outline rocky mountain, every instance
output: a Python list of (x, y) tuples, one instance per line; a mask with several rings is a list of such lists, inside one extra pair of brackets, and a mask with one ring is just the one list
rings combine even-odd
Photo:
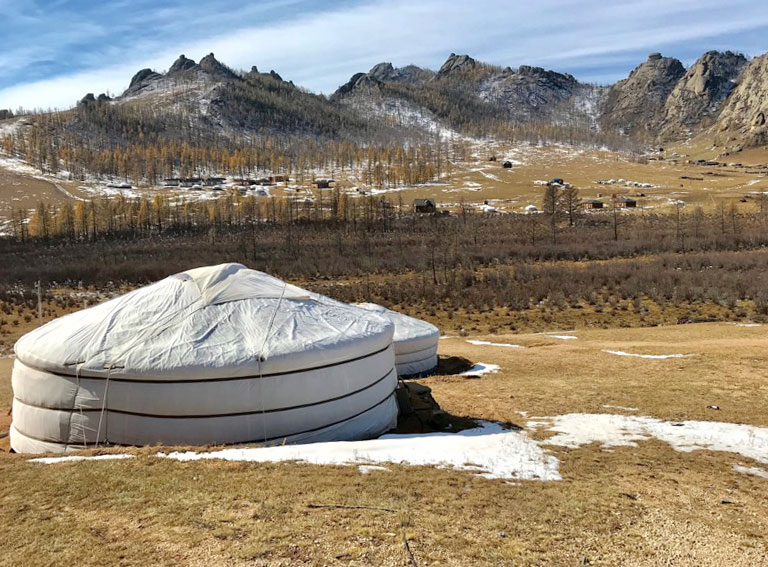
[(398, 69), (387, 63), (378, 64), (366, 73), (358, 73), (334, 93), (332, 101), (364, 112), (381, 115), (405, 108), (410, 115), (420, 112), (455, 129), (464, 130), (468, 125), (483, 129), (494, 123), (512, 124), (516, 128), (550, 126), (582, 133), (581, 139), (600, 136), (607, 140), (632, 140), (642, 142), (683, 139), (700, 132), (714, 124), (746, 63), (746, 57), (730, 52), (713, 52), (706, 53), (687, 71), (679, 60), (654, 53), (625, 79), (607, 87), (582, 83), (571, 75), (524, 65), (516, 69), (488, 65), (465, 55), (451, 54), (436, 73), (413, 66)]
[[(356, 73), (330, 97), (316, 95), (295, 86), (275, 72), (261, 73), (255, 66), (246, 72), (234, 71), (209, 54), (198, 62), (181, 55), (165, 73), (143, 68), (134, 75), (126, 91), (116, 98), (85, 96), (80, 106), (106, 105), (115, 108), (132, 108), (146, 119), (147, 108), (154, 117), (164, 117), (169, 136), (178, 136), (178, 130), (195, 129), (205, 135), (234, 137), (270, 134), (351, 138), (363, 141), (374, 138), (421, 139), (450, 132), (476, 136), (504, 136), (522, 139), (597, 143), (617, 146), (685, 139), (708, 131), (716, 125), (718, 143), (733, 145), (767, 144), (766, 121), (768, 110), (768, 61), (765, 56), (749, 61), (740, 53), (710, 51), (686, 70), (680, 61), (654, 52), (625, 79), (607, 87), (582, 83), (572, 75), (525, 65), (515, 68), (490, 65), (463, 54), (451, 54), (436, 71), (412, 65), (397, 68), (388, 62), (376, 64), (367, 72)], [(84, 126), (96, 114), (79, 116)]]
[(660, 134), (662, 138), (673, 139), (688, 135), (712, 125), (719, 115), (722, 105), (736, 86), (736, 82), (747, 63), (746, 57), (729, 51), (725, 52), (709, 51), (693, 64), (679, 81), (666, 100)]
[(430, 71), (413, 66), (395, 68), (389, 63), (380, 63), (367, 72), (356, 74), (330, 98), (335, 102), (366, 113), (381, 114), (406, 111), (410, 115), (421, 113), (430, 121), (438, 120), (453, 129), (490, 134), (508, 126), (554, 124), (580, 127), (588, 132), (596, 130), (596, 117), (597, 107), (604, 89), (580, 83), (572, 76), (529, 66), (522, 66), (515, 70), (482, 63), (467, 55), (451, 54), (437, 72)]
[(424, 69), (414, 65), (410, 65), (400, 68), (395, 68), (390, 62), (384, 62), (376, 65), (367, 73), (358, 73), (352, 76), (349, 81), (337, 89), (336, 93), (339, 97), (353, 92), (357, 89), (359, 90), (367, 88), (377, 88), (383, 83), (391, 83), (422, 84), (434, 77), (435, 72), (430, 70)]
[(300, 89), (274, 71), (262, 74), (255, 65), (249, 72), (237, 72), (218, 61), (212, 53), (197, 62), (181, 54), (165, 73), (143, 68), (133, 76), (127, 89), (113, 100), (90, 94), (81, 100), (67, 128), (86, 137), (110, 140), (114, 143), (135, 143), (132, 132), (141, 131), (145, 139), (148, 133), (173, 140), (253, 137), (262, 134), (325, 137), (347, 136), (362, 139), (366, 134), (369, 125), (361, 117), (333, 104), (325, 97)]
[(587, 99), (594, 96), (594, 90), (591, 86), (580, 83), (572, 75), (559, 73), (538, 67), (521, 66), (515, 71), (507, 68), (483, 81), (479, 86), (477, 95), (482, 99), (499, 105), (506, 109), (515, 120), (526, 121), (582, 121), (586, 127), (590, 122), (590, 105)]
[(649, 56), (648, 60), (634, 69), (627, 78), (615, 84), (608, 89), (600, 109), (600, 120), (602, 128), (608, 131), (615, 131), (627, 136), (643, 140), (650, 140), (654, 138), (664, 117), (664, 109), (667, 99), (685, 73), (685, 69), (680, 61), (654, 53)]
[(154, 92), (164, 92), (184, 90), (194, 83), (199, 85), (241, 79), (237, 74), (215, 58), (214, 54), (210, 53), (201, 60), (199, 64), (182, 54), (173, 63), (166, 73), (160, 73), (148, 68), (138, 71), (131, 80), (128, 89), (121, 95), (120, 99), (126, 99)]
[(738, 84), (726, 101), (720, 113), (716, 127), (715, 143), (731, 148), (762, 145), (768, 145), (768, 53), (749, 62), (742, 73)]

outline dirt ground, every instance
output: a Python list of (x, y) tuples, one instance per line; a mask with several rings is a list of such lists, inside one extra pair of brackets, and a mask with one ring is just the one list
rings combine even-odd
[[(411, 565), (404, 543), (405, 537), (417, 565), (603, 565), (768, 566), (768, 480), (735, 472), (732, 465), (757, 465), (734, 453), (703, 451), (682, 453), (659, 441), (642, 441), (635, 447), (601, 448), (595, 444), (575, 449), (547, 447), (560, 461), (561, 482), (486, 480), (465, 471), (395, 465), (363, 476), (356, 467), (210, 462), (175, 463), (149, 456), (156, 450), (138, 450), (136, 460), (43, 465), (27, 462), (27, 457), (0, 452), (0, 565), (212, 565)], [(768, 426), (767, 326), (714, 323), (633, 329), (564, 329), (545, 333), (453, 336), (440, 340), (440, 352), (500, 366), (499, 371), (474, 379), (449, 375), (424, 379), (444, 409), (455, 415), (510, 422), (526, 428), (528, 419), (572, 412), (633, 414), (671, 420), (697, 419)], [(7, 429), (11, 359), (0, 360), (1, 430)], [(686, 358), (646, 359), (618, 356), (606, 350), (643, 354), (687, 354)], [(525, 348), (469, 344), (468, 339), (518, 345)], [(355, 505), (373, 508), (318, 508), (314, 505)], [(548, 433), (530, 432), (537, 439)]]

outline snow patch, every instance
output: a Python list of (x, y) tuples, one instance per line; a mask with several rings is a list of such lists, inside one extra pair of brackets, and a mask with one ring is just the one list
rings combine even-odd
[(71, 462), (76, 462), (88, 460), (100, 461), (101, 460), (120, 460), (134, 458), (134, 456), (129, 454), (103, 454), (105, 455), (89, 456), (80, 456), (76, 455), (57, 457), (47, 457), (30, 459), (31, 462), (46, 464), (55, 464)]
[(482, 477), (489, 478), (541, 480), (560, 480), (557, 458), (546, 454), (539, 445), (523, 432), (504, 429), (499, 423), (482, 422), (480, 427), (456, 433), (442, 433), (403, 435), (393, 434), (366, 441), (320, 443), (260, 448), (232, 448), (209, 452), (176, 452), (161, 456), (184, 462), (211, 459), (251, 462), (287, 462), (294, 461), (325, 465), (366, 465), (388, 463), (451, 468), (473, 472)]
[(638, 408), (621, 406), (620, 405), (604, 404), (603, 407), (609, 409), (617, 409), (625, 411), (638, 411)]
[(514, 344), (502, 343), (498, 343), (480, 340), (467, 340), (466, 342), (474, 345), (485, 346), (505, 347), (512, 348), (524, 348), (523, 346)]
[(768, 479), (768, 470), (764, 469), (760, 467), (748, 467), (740, 465), (734, 465), (733, 470), (742, 474), (750, 475), (755, 476), (762, 478)]
[(564, 340), (570, 340), (577, 339), (578, 337), (570, 335), (552, 335), (548, 334), (545, 336), (552, 338)]
[(383, 466), (373, 465), (358, 465), (358, 471), (362, 474), (369, 474), (374, 471), (385, 471), (389, 472), (391, 470), (388, 468)]
[(634, 357), (638, 358), (651, 359), (660, 359), (681, 358), (685, 358), (693, 356), (692, 354), (679, 354), (657, 355), (643, 354), (629, 353), (622, 351), (605, 350), (604, 348), (603, 352), (619, 356)]
[(489, 373), (495, 373), (500, 369), (499, 365), (487, 363), (476, 363), (472, 368), (457, 375), (483, 375)]
[[(675, 450), (683, 452), (702, 450), (736, 453), (759, 462), (768, 464), (768, 427), (719, 422), (695, 421), (671, 422), (649, 417), (630, 416), (610, 414), (582, 414), (576, 413), (549, 418), (550, 425), (546, 427), (548, 431), (554, 431), (556, 435), (546, 440), (542, 444), (572, 448), (576, 448), (598, 442), (602, 447), (637, 446), (637, 442), (654, 439), (666, 442)], [(541, 425), (529, 422), (527, 427), (534, 428)]]

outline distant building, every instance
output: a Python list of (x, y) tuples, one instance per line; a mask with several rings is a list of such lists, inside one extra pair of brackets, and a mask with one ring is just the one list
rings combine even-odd
[(332, 184), (334, 183), (334, 179), (315, 179), (312, 184), (315, 188), (320, 189), (326, 189), (331, 188)]
[(596, 199), (590, 199), (582, 202), (582, 206), (586, 209), (601, 209), (605, 206), (603, 202)]
[(635, 208), (638, 202), (633, 199), (626, 197), (619, 197), (615, 199), (615, 206), (618, 208)]
[(436, 203), (433, 199), (425, 198), (416, 198), (413, 203), (414, 211), (418, 213), (432, 213), (436, 212), (437, 208)]

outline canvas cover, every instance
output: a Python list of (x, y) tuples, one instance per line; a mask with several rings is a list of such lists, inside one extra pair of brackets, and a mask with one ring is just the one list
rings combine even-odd
[(434, 369), (438, 364), (437, 351), (440, 332), (437, 327), (425, 321), (396, 312), (380, 305), (369, 303), (359, 303), (354, 305), (364, 310), (381, 316), (392, 322), (395, 328), (393, 338), (395, 349), (395, 359), (398, 375), (402, 377), (425, 374)]
[(235, 263), (182, 272), (97, 306), (56, 319), (18, 340), (13, 375), (14, 399), (14, 424), (11, 432), (13, 449), (65, 450), (105, 442), (132, 444), (189, 444), (356, 439), (378, 435), (393, 426), (397, 413), (392, 394), (396, 386), (392, 323), (374, 314), (361, 317), (360, 310)]

